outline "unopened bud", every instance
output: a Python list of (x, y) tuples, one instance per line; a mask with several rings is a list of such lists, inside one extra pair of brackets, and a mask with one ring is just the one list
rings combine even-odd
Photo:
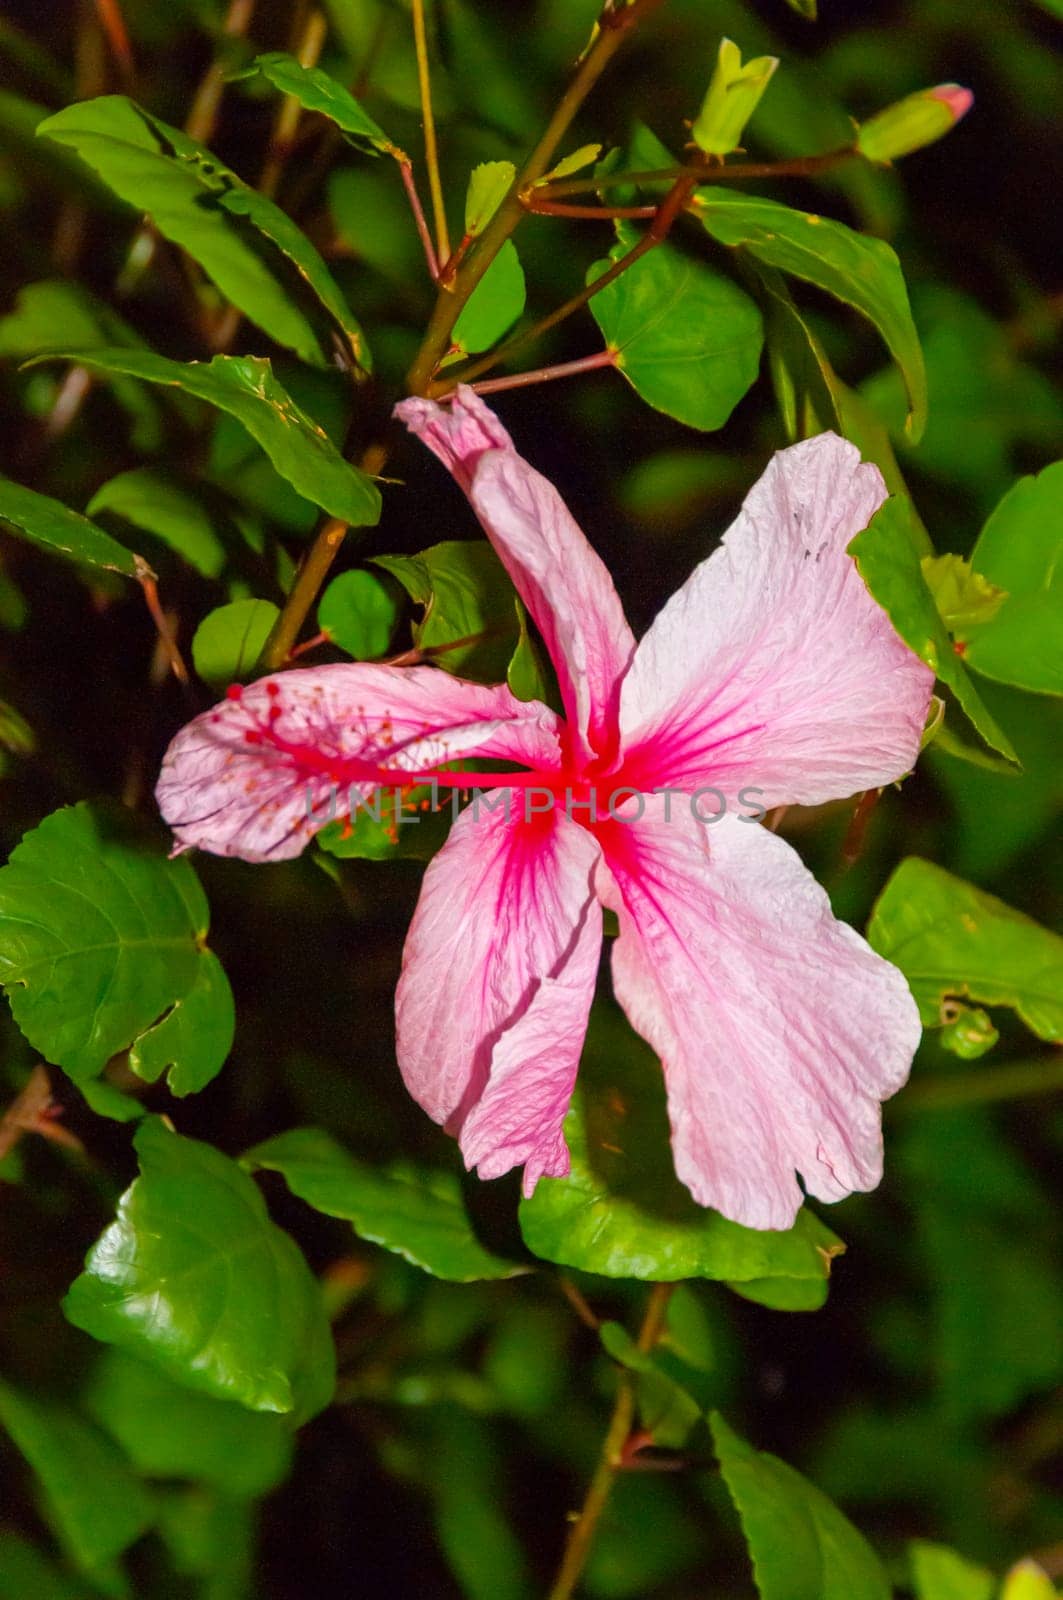
[(945, 135), (969, 110), (974, 98), (970, 90), (954, 84), (944, 84), (908, 96), (878, 113), (859, 128), (855, 147), (867, 159), (877, 162), (888, 162), (929, 145)]
[(706, 154), (723, 157), (738, 147), (745, 128), (778, 64), (778, 58), (763, 56), (742, 64), (739, 46), (727, 38), (721, 41), (716, 66), (701, 108), (692, 128), (693, 142)]

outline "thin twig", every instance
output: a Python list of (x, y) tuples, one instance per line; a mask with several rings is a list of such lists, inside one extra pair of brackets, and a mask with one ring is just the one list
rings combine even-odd
[(617, 352), (611, 348), (606, 348), (589, 356), (561, 363), (471, 385), (477, 394), (484, 395), (556, 380), (616, 365)]
[(160, 641), (165, 649), (174, 675), (186, 689), (190, 688), (190, 677), (169, 622), (160, 604), (155, 574), (141, 561), (137, 576), (148, 610), (155, 625)]
[(416, 186), (411, 163), (407, 160), (398, 163), (400, 173), (405, 190), (408, 197), (416, 228), (423, 248), (428, 269), (433, 282), (439, 282), (440, 270), (435, 248)]
[[(635, 1414), (636, 1390), (633, 1372), (625, 1368), (619, 1375), (617, 1396), (599, 1460), (581, 1510), (571, 1530), (555, 1582), (549, 1592), (548, 1600), (571, 1600), (586, 1564), (602, 1513), (609, 1499), (616, 1476), (624, 1465), (626, 1444), (631, 1433)], [(652, 1290), (637, 1341), (638, 1349), (644, 1353), (652, 1352), (663, 1330), (672, 1284), (655, 1284)]]
[(601, 1322), (575, 1283), (563, 1274), (559, 1274), (556, 1279), (557, 1287), (572, 1307), (582, 1324), (592, 1331), (597, 1333), (601, 1326)]
[(83, 1147), (80, 1140), (56, 1120), (56, 1111), (47, 1069), (39, 1062), (32, 1070), (26, 1083), (15, 1099), (0, 1116), (0, 1160), (6, 1157), (26, 1133), (33, 1132), (52, 1141), (80, 1151)]
[(128, 33), (118, 0), (95, 0), (96, 10), (123, 81), (128, 84), (132, 81), (135, 69), (133, 55)]
[(451, 253), (443, 192), (439, 167), (438, 150), (431, 95), (431, 82), (425, 16), (424, 0), (413, 0), (413, 25), (424, 135), (425, 156), (435, 227), (437, 260), (446, 261)]
[[(226, 83), (227, 64), (216, 54), (198, 86), (184, 125), (187, 134), (201, 144), (209, 144), (213, 135)], [(245, 35), (253, 16), (256, 0), (232, 0), (221, 27), (221, 38), (236, 39)]]
[[(721, 164), (704, 166), (678, 165), (661, 169), (611, 173), (541, 181), (535, 185), (535, 194), (552, 201), (570, 195), (602, 191), (621, 186), (643, 187), (653, 183), (673, 183), (687, 172), (698, 172), (698, 186), (729, 181), (815, 175), (851, 159), (862, 159), (855, 146), (845, 146), (826, 152), (774, 162)], [(521, 195), (522, 204), (534, 210), (527, 185)]]
[(539, 201), (533, 190), (524, 200), (525, 208), (532, 214), (584, 220), (646, 219), (653, 216), (657, 209), (655, 205), (623, 206), (616, 207), (572, 204), (544, 199)]

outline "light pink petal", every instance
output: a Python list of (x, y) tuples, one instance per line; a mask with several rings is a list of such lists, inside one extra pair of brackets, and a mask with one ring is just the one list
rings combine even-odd
[(917, 1010), (901, 973), (873, 952), (856, 932), (833, 917), (826, 894), (787, 843), (758, 825), (728, 816), (707, 828), (692, 821), (686, 798), (675, 797), (666, 822), (660, 800), (648, 804), (643, 822), (615, 826), (603, 843), (613, 880), (603, 896), (619, 913), (621, 932), (613, 953), (614, 989), (631, 1022), (660, 1055), (665, 1071), (676, 1173), (698, 1201), (749, 1227), (781, 1230), (791, 1226), (802, 1199), (795, 1169), (813, 1196), (830, 1201), (877, 1185), (883, 1169), (879, 1103), (904, 1083), (921, 1033)]
[(456, 821), (446, 845), (430, 863), (407, 940), (396, 998), (398, 1060), (407, 1088), (429, 1115), (460, 1137), (466, 1160), (494, 1177), (523, 1161), (529, 1164), (528, 1180), (567, 1170), (561, 1125), (568, 1107), (593, 990), (601, 925), (591, 881), (601, 854), (593, 838), (558, 810), (525, 822), (521, 791), (493, 791), (491, 801), (510, 795), (511, 811), (467, 808)]
[(742, 787), (756, 787), (760, 804), (817, 803), (891, 782), (909, 770), (917, 757), (934, 675), (907, 647), (867, 590), (846, 547), (887, 496), (878, 468), (861, 463), (856, 447), (828, 432), (776, 454), (718, 550), (700, 565), (658, 616), (638, 650), (621, 692), (621, 728), (632, 780), (646, 787), (715, 785), (725, 793), (734, 811)]
[(459, 388), (448, 410), (426, 400), (410, 399), (395, 408), (408, 427), (434, 451), (461, 484), (544, 640), (558, 674), (566, 714), (577, 733), (583, 753), (613, 754), (619, 684), (632, 658), (635, 643), (608, 571), (587, 541), (552, 484), (521, 458), (489, 408), (468, 388)]
[(311, 836), (336, 815), (346, 816), (351, 796), (366, 799), (378, 785), (401, 787), (404, 775), (422, 773), (473, 754), (549, 770), (561, 759), (556, 715), (538, 702), (520, 702), (506, 689), (471, 684), (431, 667), (402, 668), (352, 663), (288, 671), (229, 692), (233, 695), (180, 730), (166, 753), (156, 791), (157, 802), (181, 849), (193, 846), (251, 861), (275, 861), (299, 855)]

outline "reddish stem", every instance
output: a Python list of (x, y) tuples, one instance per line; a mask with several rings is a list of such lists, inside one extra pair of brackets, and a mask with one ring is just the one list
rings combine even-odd
[(424, 252), (429, 272), (433, 282), (440, 282), (440, 270), (435, 248), (417, 190), (411, 163), (405, 160), (398, 163), (401, 178), (408, 197), (417, 230)]
[(482, 395), (535, 384), (576, 375), (602, 368), (616, 366), (617, 352), (611, 348), (607, 348), (590, 356), (513, 375), (471, 385), (477, 394)]
[(521, 198), (526, 210), (533, 214), (590, 220), (645, 219), (653, 217), (658, 209), (655, 205), (627, 206), (614, 207), (572, 204), (537, 198), (533, 192)]

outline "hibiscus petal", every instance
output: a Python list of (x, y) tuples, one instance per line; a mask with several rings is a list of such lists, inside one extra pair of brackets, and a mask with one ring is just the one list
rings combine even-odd
[(744, 1225), (762, 1229), (789, 1228), (802, 1201), (795, 1168), (811, 1194), (827, 1201), (876, 1186), (882, 1174), (880, 1103), (904, 1083), (921, 1033), (917, 1010), (901, 973), (873, 952), (854, 930), (833, 918), (826, 894), (787, 843), (756, 824), (728, 816), (707, 828), (693, 821), (685, 798), (672, 798), (667, 822), (660, 799), (647, 805), (644, 820), (601, 836), (613, 881), (603, 893), (619, 913), (621, 932), (613, 953), (614, 990), (634, 1027), (657, 1050), (665, 1070), (676, 1172), (697, 1201)]
[(464, 488), (486, 532), (541, 633), (558, 674), (566, 713), (588, 752), (611, 756), (620, 683), (636, 648), (608, 570), (587, 541), (553, 485), (517, 454), (507, 433), (483, 401), (467, 388), (459, 388), (447, 411), (430, 401), (411, 399), (395, 408), (408, 427), (434, 451)]
[[(398, 1061), (408, 1090), (430, 1116), (459, 1136), (468, 1162), (493, 1177), (526, 1160), (531, 1184), (540, 1173), (567, 1171), (561, 1124), (568, 1107), (594, 985), (602, 924), (591, 881), (601, 854), (593, 837), (557, 810), (526, 822), (521, 792), (496, 790), (461, 813), (444, 847), (429, 865), (407, 941), (396, 999)], [(498, 807), (486, 811), (486, 797)]]
[(522, 763), (537, 768), (555, 768), (559, 760), (558, 718), (540, 702), (519, 702), (506, 687), (492, 688), (466, 682), (430, 667), (401, 668), (352, 663), (289, 671), (231, 691), (229, 698), (183, 727), (167, 750), (156, 791), (159, 806), (181, 849), (193, 846), (250, 861), (275, 861), (298, 855), (315, 832), (336, 815), (346, 815), (350, 798), (367, 799), (393, 769), (397, 788), (404, 774), (425, 772), (471, 754)]
[(934, 675), (905, 645), (866, 588), (846, 547), (887, 496), (878, 468), (861, 462), (856, 447), (828, 432), (778, 453), (752, 491), (720, 548), (698, 568), (667, 604), (640, 645), (621, 694), (621, 731), (633, 778), (646, 787), (716, 785), (734, 808), (740, 788), (755, 787), (759, 804), (818, 803), (891, 782), (910, 769), (918, 752)]

